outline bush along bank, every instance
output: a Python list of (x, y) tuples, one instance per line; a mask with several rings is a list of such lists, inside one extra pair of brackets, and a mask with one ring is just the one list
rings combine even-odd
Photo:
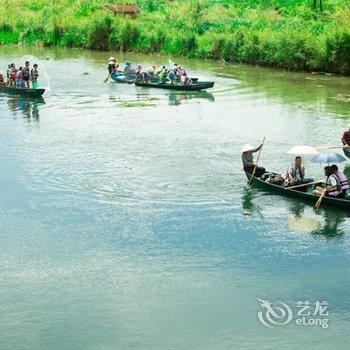
[(291, 70), (314, 71), (322, 71), (350, 75), (350, 4), (344, 0), (335, 0), (324, 3), (322, 11), (312, 8), (312, 1), (294, 0), (287, 1), (277, 0), (266, 1), (267, 5), (263, 7), (259, 1), (250, 0), (233, 1), (159, 1), (145, 0), (137, 2), (141, 9), (141, 13), (136, 19), (114, 14), (105, 7), (106, 3), (99, 0), (81, 1), (56, 0), (54, 4), (46, 0), (7, 0), (0, 16), (0, 45), (34, 45), (85, 48), (100, 50), (115, 50), (123, 52), (160, 53), (171, 55), (181, 55), (192, 58), (220, 60), (283, 68)]

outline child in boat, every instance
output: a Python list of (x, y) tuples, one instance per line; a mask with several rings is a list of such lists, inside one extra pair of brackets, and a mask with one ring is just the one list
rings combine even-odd
[(38, 86), (38, 79), (39, 75), (38, 68), (38, 64), (34, 64), (30, 74), (32, 83), (32, 88), (34, 89), (38, 88), (39, 84)]
[(4, 77), (3, 72), (0, 71), (0, 86), (6, 86), (5, 78)]
[(29, 83), (30, 79), (30, 64), (28, 60), (27, 62), (26, 60), (25, 65), (22, 69), (22, 78), (23, 86), (24, 88), (28, 88), (30, 87)]
[(24, 68), (20, 67), (19, 67), (18, 71), (16, 73), (16, 84), (17, 88), (22, 88), (23, 86), (22, 73), (22, 69)]

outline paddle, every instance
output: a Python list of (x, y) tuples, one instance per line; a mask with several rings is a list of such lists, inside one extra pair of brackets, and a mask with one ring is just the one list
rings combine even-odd
[(316, 184), (324, 182), (324, 180), (319, 180), (315, 181), (306, 183), (293, 186), (289, 187), (285, 187), (285, 189), (293, 189), (301, 187), (304, 187), (309, 185)]
[(107, 82), (109, 80), (110, 76), (110, 74), (108, 74), (108, 76), (104, 79), (103, 83)]
[(256, 163), (253, 169), (253, 171), (251, 175), (251, 177), (248, 183), (248, 185), (249, 187), (254, 177), (258, 164), (262, 150), (263, 147), (265, 142), (265, 137), (264, 137), (262, 142), (261, 147), (259, 151)]
[(321, 204), (322, 200), (325, 195), (327, 190), (325, 189), (324, 189), (320, 197), (316, 203), (315, 206), (316, 209), (318, 210)]

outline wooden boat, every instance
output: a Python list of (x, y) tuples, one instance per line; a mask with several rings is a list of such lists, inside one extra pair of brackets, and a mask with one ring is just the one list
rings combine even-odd
[[(253, 186), (261, 188), (267, 191), (279, 194), (284, 196), (302, 200), (310, 203), (311, 204), (315, 205), (319, 198), (319, 197), (312, 194), (313, 188), (308, 190), (304, 192), (299, 189), (288, 189), (288, 187), (284, 187), (264, 181), (260, 178), (254, 177), (251, 183)], [(350, 199), (344, 199), (336, 198), (324, 197), (321, 203), (321, 206), (328, 206), (342, 208), (346, 210), (350, 211)], [(249, 181), (251, 177), (251, 174), (245, 173)]]
[[(132, 84), (136, 82), (137, 76), (135, 75), (126, 75), (122, 73), (124, 72), (119, 72), (121, 75), (126, 77), (130, 80), (125, 80), (117, 79), (117, 77), (112, 74), (111, 77), (111, 79), (117, 83), (126, 84)], [(152, 77), (150, 81), (152, 83), (158, 83), (158, 78), (154, 79), (153, 81)], [(191, 79), (193, 83), (197, 83), (198, 82), (198, 78), (191, 78)]]
[(156, 83), (148, 82), (150, 83), (135, 81), (135, 85), (141, 87), (145, 87), (163, 89), (175, 90), (184, 91), (197, 91), (206, 89), (211, 88), (214, 86), (214, 82), (198, 82), (200, 81), (190, 84), (192, 85), (178, 85), (167, 83)]
[(343, 151), (346, 157), (350, 159), (350, 146), (346, 146), (348, 147), (343, 147)]
[(41, 89), (21, 88), (4, 86), (0, 86), (0, 93), (5, 93), (11, 95), (17, 95), (25, 97), (38, 97), (42, 96), (45, 92), (45, 89)]

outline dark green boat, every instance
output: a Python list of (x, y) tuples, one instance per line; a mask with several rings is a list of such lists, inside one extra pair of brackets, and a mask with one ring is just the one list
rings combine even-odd
[[(284, 187), (264, 181), (260, 178), (254, 177), (251, 183), (253, 186), (261, 188), (267, 191), (279, 194), (288, 197), (299, 199), (309, 203), (315, 205), (319, 198), (319, 197), (312, 194), (313, 187), (310, 185), (308, 190), (304, 192), (299, 189), (288, 189), (288, 187)], [(341, 208), (350, 211), (350, 198), (346, 199), (324, 197), (321, 203), (321, 206), (329, 206)], [(249, 181), (251, 177), (251, 174), (245, 173)], [(309, 188), (312, 187), (312, 189)]]
[(20, 88), (4, 86), (1, 86), (0, 89), (0, 93), (3, 93), (11, 95), (16, 95), (26, 97), (40, 97), (45, 93), (45, 89), (40, 89)]
[[(128, 75), (122, 73), (122, 72), (118, 72), (121, 74), (118, 76), (112, 73), (111, 75), (111, 79), (115, 82), (121, 84), (132, 84), (136, 82), (137, 76), (135, 75)], [(153, 83), (158, 83), (158, 78), (151, 78), (150, 82)], [(198, 78), (191, 78), (191, 79), (193, 83), (197, 83), (198, 82)]]
[(346, 146), (348, 147), (343, 147), (343, 151), (346, 157), (350, 159), (350, 146)]
[(178, 85), (167, 83), (154, 83), (150, 82), (148, 83), (135, 81), (135, 85), (141, 87), (145, 87), (163, 89), (173, 90), (184, 91), (196, 91), (203, 90), (214, 87), (214, 82), (195, 82), (190, 85)]

